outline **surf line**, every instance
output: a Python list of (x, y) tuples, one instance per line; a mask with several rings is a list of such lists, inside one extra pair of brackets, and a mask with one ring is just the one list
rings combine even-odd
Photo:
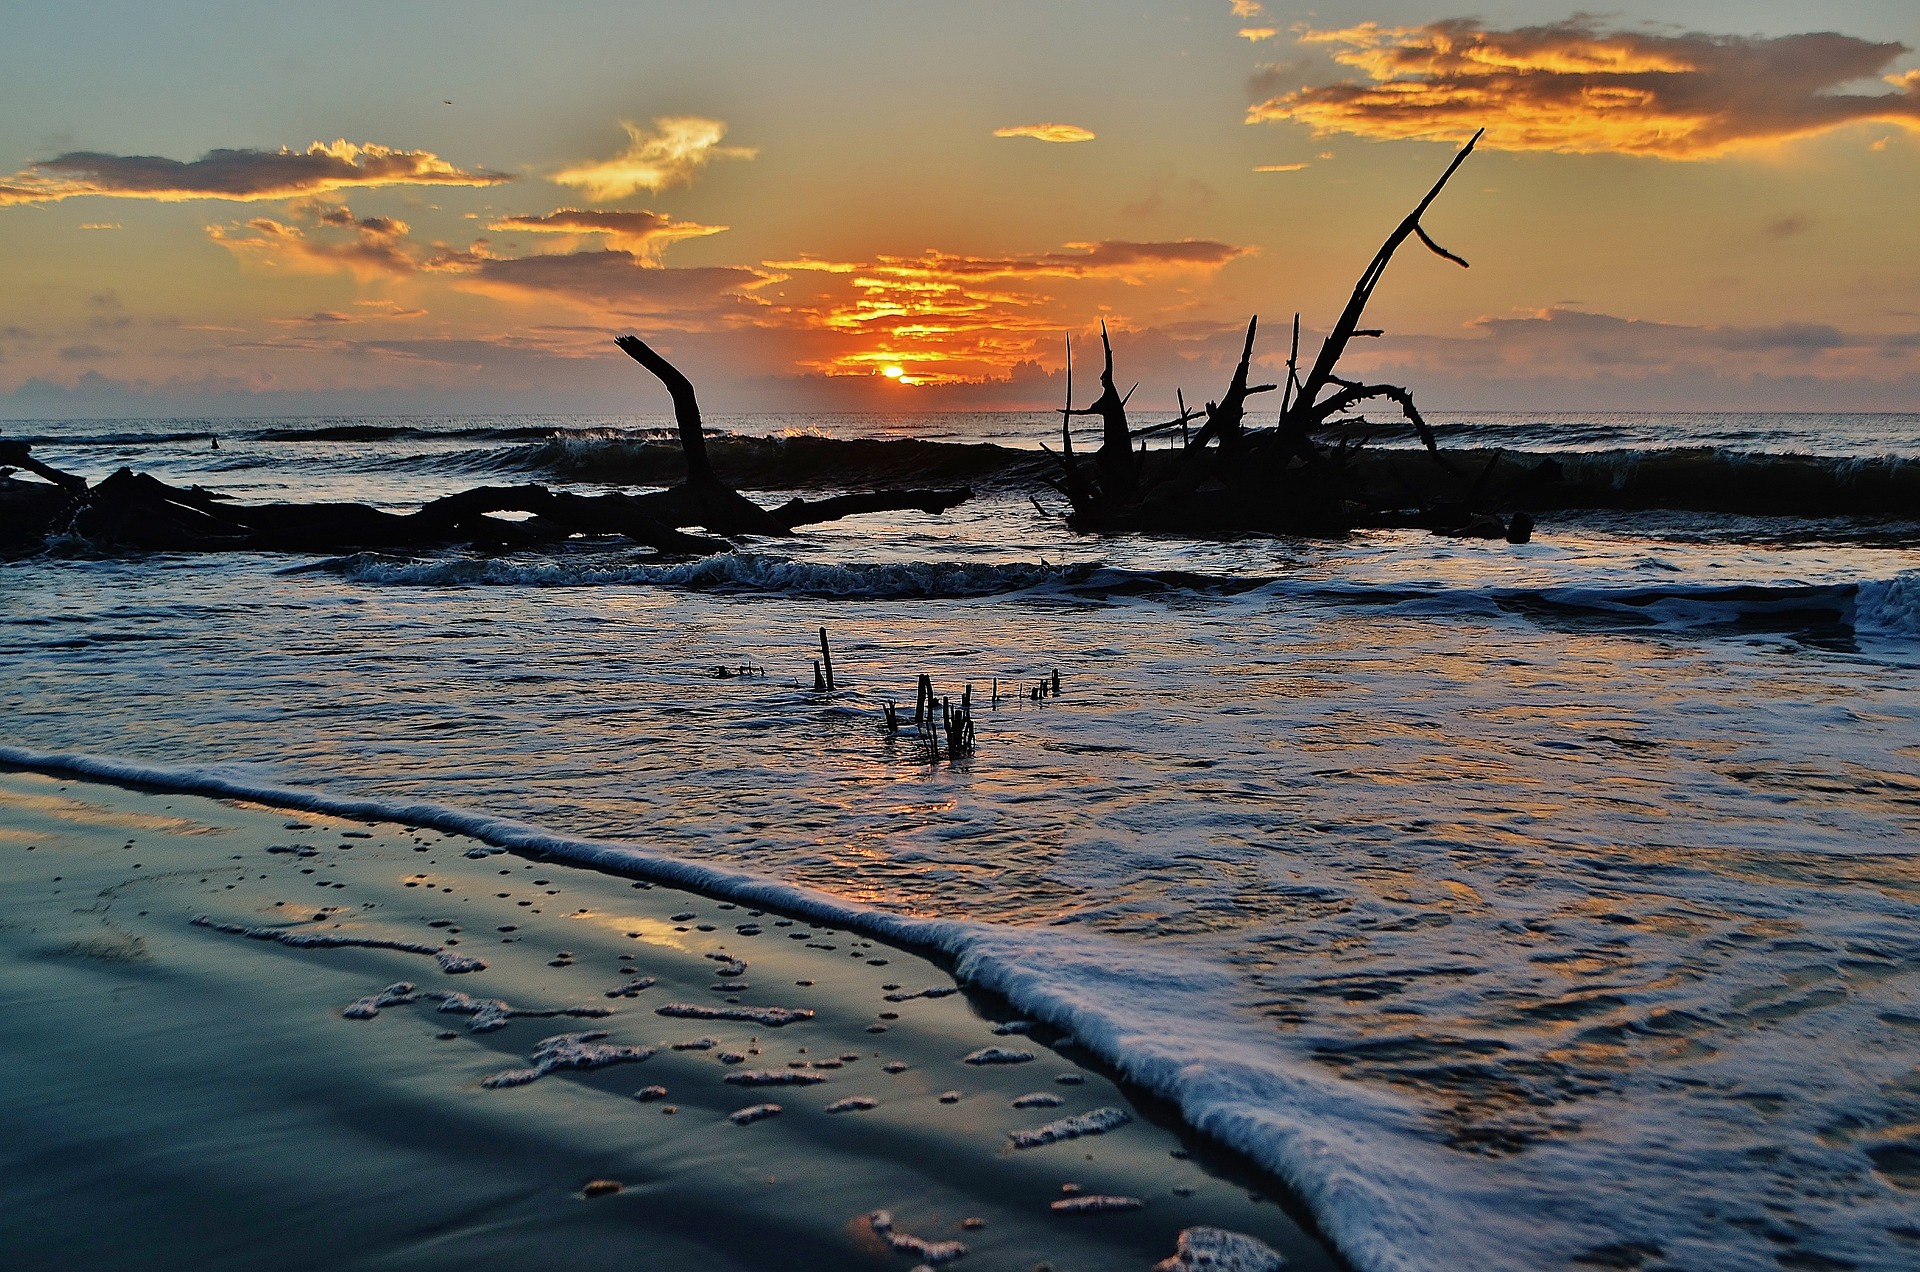
[[(754, 874), (676, 859), (641, 845), (557, 835), (527, 824), (431, 803), (332, 795), (244, 780), (212, 769), (144, 763), (0, 745), (0, 767), (145, 789), (227, 798), (363, 822), (407, 825), (475, 839), (489, 848), (656, 882), (846, 928), (937, 958), (959, 982), (999, 994), (1023, 1015), (1058, 1028), (1127, 1083), (1174, 1105), (1189, 1128), (1249, 1161), (1305, 1203), (1328, 1241), (1359, 1268), (1445, 1266), (1471, 1252), (1451, 1235), (1475, 1231), (1474, 1197), (1437, 1188), (1451, 1163), (1424, 1141), (1420, 1110), (1409, 1101), (1362, 1092), (1293, 1061), (1257, 1019), (1245, 1019), (1236, 1004), (1245, 988), (1229, 970), (1124, 945), (1099, 935), (897, 914)], [(1367, 1172), (1329, 1168), (1329, 1163), (1368, 1162)]]

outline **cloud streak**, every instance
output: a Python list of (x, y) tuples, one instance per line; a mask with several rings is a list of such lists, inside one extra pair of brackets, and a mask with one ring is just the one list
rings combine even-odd
[(410, 227), (405, 222), (385, 217), (356, 218), (347, 207), (304, 210), (311, 216), (308, 228), (263, 216), (235, 224), (206, 226), (208, 237), (240, 258), (265, 268), (298, 273), (323, 273), (344, 270), (360, 278), (403, 276), (417, 272), (423, 265), (410, 239)]
[(1011, 126), (996, 129), (992, 135), (997, 138), (1027, 138), (1052, 143), (1072, 143), (1096, 140), (1096, 134), (1085, 128), (1070, 124), (1044, 122)]
[(720, 145), (728, 127), (721, 121), (692, 116), (655, 118), (652, 131), (630, 121), (619, 121), (629, 138), (627, 149), (607, 160), (579, 165), (554, 174), (553, 181), (583, 191), (591, 201), (607, 202), (625, 198), (643, 189), (655, 193), (674, 186), (690, 184), (697, 172), (715, 159), (753, 159), (759, 152), (754, 148)]
[(665, 247), (684, 239), (708, 236), (724, 232), (728, 227), (676, 220), (664, 214), (648, 211), (606, 211), (563, 208), (543, 215), (523, 215), (503, 217), (489, 224), (488, 228), (495, 231), (588, 236), (603, 236), (608, 246), (656, 259)]
[(1390, 336), (1366, 355), (1363, 365), (1368, 371), (1408, 377), (1441, 376), (1498, 383), (1548, 380), (1569, 385), (1761, 381), (1787, 376), (1834, 383), (1906, 379), (1920, 370), (1920, 336), (1913, 333), (1847, 331), (1825, 323), (1691, 325), (1623, 317), (1558, 306), (1517, 315), (1479, 318), (1460, 336)]
[(40, 162), (0, 180), (0, 205), (50, 202), (85, 196), (143, 199), (164, 202), (203, 200), (262, 201), (320, 194), (344, 189), (407, 185), (489, 186), (513, 179), (505, 174), (460, 168), (427, 151), (399, 150), (371, 143), (315, 142), (305, 150), (214, 149), (194, 161), (181, 161), (155, 156), (122, 156), (96, 152), (71, 152)]
[[(1898, 43), (1876, 43), (1830, 32), (1772, 37), (1608, 31), (1591, 18), (1576, 17), (1560, 23), (1496, 31), (1472, 19), (1451, 19), (1413, 28), (1363, 24), (1342, 30), (1304, 32), (1300, 42), (1329, 51), (1334, 61), (1365, 76), (1272, 95), (1250, 107), (1248, 122), (1302, 122), (1320, 135), (1344, 133), (1379, 139), (1463, 140), (1484, 124), (1487, 146), (1508, 150), (1649, 155), (1670, 159), (1707, 159), (1738, 149), (1804, 137), (1863, 122), (1882, 122), (1920, 131), (1920, 72), (1888, 76), (1890, 64), (1911, 50)], [(1880, 77), (1896, 91), (1864, 94), (1838, 91), (1852, 82)]]

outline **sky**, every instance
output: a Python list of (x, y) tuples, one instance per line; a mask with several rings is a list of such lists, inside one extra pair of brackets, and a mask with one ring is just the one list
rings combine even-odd
[(0, 418), (482, 412), (659, 412), (658, 389), (609, 342), (631, 330), (692, 375), (709, 413), (1025, 409), (1058, 404), (1069, 336), (1080, 386), (1092, 385), (1102, 322), (1140, 418), (1220, 394), (1252, 315), (1265, 374), (1284, 368), (1295, 313), (1311, 352), (1379, 243), (1477, 129), (1486, 135), (1422, 224), (1467, 269), (1410, 242), (1379, 286), (1352, 369), (1409, 386), (1428, 410), (1920, 410), (1920, 4), (1904, 0), (1761, 0), (1628, 3), (1597, 17), (1545, 3), (989, 0), (770, 0), (272, 4), (0, 1)]

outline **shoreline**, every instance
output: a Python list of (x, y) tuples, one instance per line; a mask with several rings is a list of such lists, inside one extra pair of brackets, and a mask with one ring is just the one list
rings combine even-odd
[[(315, 1242), (364, 1247), (323, 1261), (380, 1267), (515, 1264), (563, 1229), (583, 1263), (643, 1238), (667, 1265), (900, 1267), (955, 1240), (974, 1248), (969, 1266), (1145, 1267), (1172, 1256), (1181, 1230), (1215, 1227), (1251, 1235), (1303, 1269), (1345, 1266), (1292, 1218), (1284, 1185), (1215, 1143), (1045, 1024), (1006, 1029), (1013, 1007), (995, 993), (954, 985), (945, 961), (814, 914), (633, 878), (519, 850), (477, 852), (478, 840), (434, 827), (316, 809), (353, 803), (315, 795), (289, 809), (230, 792), (213, 798), (102, 774), (99, 760), (29, 766), (0, 750), (0, 848), (12, 904), (0, 941), (9, 952), (16, 1131), (37, 1169), (5, 1171), (21, 1193), (5, 1211), (35, 1219), (3, 1240), (30, 1267), (73, 1262), (75, 1241), (118, 1249), (169, 1231), (166, 1266), (248, 1266), (268, 1247), (313, 1254)], [(235, 1235), (190, 1232), (209, 1196), (232, 1191), (220, 1210), (279, 1195), (291, 1180), (304, 1203), (237, 1223)], [(1081, 1215), (1052, 1206), (1101, 1196), (1139, 1198), (1142, 1207)], [(497, 997), (535, 1020), (493, 1019), (472, 1004)], [(185, 1152), (201, 1187), (154, 1164)], [(726, 1118), (771, 1102), (780, 1114), (731, 1126)], [(603, 1197), (582, 1195), (596, 1179), (623, 1183)], [(1035, 1131), (1058, 1141), (1013, 1147)]]

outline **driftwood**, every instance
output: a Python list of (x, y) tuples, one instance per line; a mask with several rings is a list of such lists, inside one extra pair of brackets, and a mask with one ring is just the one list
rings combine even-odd
[[(580, 495), (533, 484), (469, 489), (432, 501), (413, 513), (398, 514), (355, 503), (238, 504), (200, 487), (182, 489), (124, 468), (95, 484), (39, 462), (24, 443), (0, 439), (0, 551), (33, 551), (60, 535), (104, 549), (188, 551), (244, 550), (330, 552), (470, 546), (488, 551), (552, 547), (576, 535), (619, 536), (667, 555), (696, 556), (731, 550), (730, 537), (788, 535), (801, 527), (869, 513), (914, 510), (938, 515), (971, 497), (970, 488), (865, 491), (813, 500), (796, 498), (768, 511), (719, 480), (710, 463), (694, 387), (678, 369), (634, 336), (617, 343), (663, 382), (672, 399), (688, 477), (679, 485), (644, 494)], [(43, 480), (24, 482), (3, 471), (11, 467)], [(498, 513), (527, 513), (526, 519), (503, 519)], [(685, 527), (700, 527), (709, 535), (687, 534)]]
[[(1067, 401), (1062, 411), (1061, 477), (1051, 483), (1071, 503), (1070, 525), (1092, 531), (1342, 533), (1361, 526), (1417, 525), (1440, 532), (1507, 537), (1523, 543), (1531, 528), (1531, 517), (1505, 519), (1483, 505), (1495, 491), (1486, 474), (1463, 479), (1439, 453), (1435, 436), (1406, 387), (1343, 377), (1338, 366), (1353, 340), (1383, 334), (1361, 325), (1368, 303), (1398, 249), (1410, 238), (1463, 268), (1468, 262), (1437, 244), (1421, 225), (1422, 217), (1476, 146), (1477, 133), (1375, 253), (1306, 373), (1300, 371), (1299, 318), (1296, 314), (1280, 413), (1272, 427), (1248, 428), (1249, 399), (1284, 386), (1250, 383), (1258, 318), (1249, 321), (1242, 351), (1224, 394), (1204, 407), (1204, 425), (1188, 439), (1187, 424), (1196, 417), (1181, 397), (1178, 419), (1129, 433), (1124, 398), (1116, 390), (1112, 341), (1102, 323), (1104, 361), (1100, 396), (1086, 408), (1073, 406), (1071, 343), (1068, 347)], [(1382, 488), (1378, 465), (1360, 466), (1354, 460), (1366, 438), (1350, 436), (1329, 444), (1324, 434), (1360, 403), (1390, 401), (1410, 424), (1430, 457), (1448, 477), (1453, 490), (1437, 498), (1423, 491), (1412, 508), (1404, 506), (1404, 481)], [(1068, 424), (1074, 416), (1100, 416), (1104, 439), (1090, 475), (1076, 462)], [(1131, 452), (1128, 442), (1179, 428), (1185, 444), (1170, 452)]]

